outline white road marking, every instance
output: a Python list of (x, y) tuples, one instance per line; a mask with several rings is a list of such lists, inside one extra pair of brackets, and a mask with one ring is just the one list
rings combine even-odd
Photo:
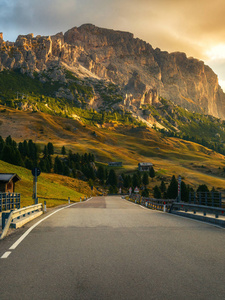
[[(79, 203), (81, 202), (77, 202), (75, 203), (74, 203), (65, 207), (59, 209), (42, 219), (32, 226), (17, 240), (9, 249), (9, 250), (13, 250), (16, 249), (16, 248), (28, 235), (33, 229), (45, 220), (47, 219), (56, 213), (57, 213), (62, 210), (78, 204)], [(92, 198), (89, 199), (85, 201), (86, 202), (92, 199)]]
[(8, 251), (4, 253), (1, 257), (1, 259), (5, 259), (8, 258), (8, 257), (11, 253), (11, 251)]

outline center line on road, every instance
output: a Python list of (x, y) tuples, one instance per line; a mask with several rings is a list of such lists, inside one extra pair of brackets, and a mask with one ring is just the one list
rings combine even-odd
[(11, 253), (11, 251), (8, 251), (4, 253), (1, 257), (1, 259), (3, 259), (8, 258), (8, 257)]

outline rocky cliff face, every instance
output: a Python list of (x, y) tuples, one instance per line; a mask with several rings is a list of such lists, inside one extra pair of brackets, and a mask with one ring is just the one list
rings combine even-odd
[(31, 34), (24, 36), (19, 36), (15, 43), (4, 42), (2, 33), (0, 36), (0, 70), (20, 68), (24, 72), (42, 71), (64, 63), (71, 68), (75, 69), (81, 67), (86, 69), (86, 76), (93, 76), (111, 81), (120, 86), (124, 93), (124, 99), (129, 99), (129, 103), (138, 107), (141, 104), (156, 104), (159, 96), (169, 99), (178, 104), (188, 109), (216, 116), (225, 119), (225, 95), (218, 84), (218, 79), (215, 73), (207, 66), (203, 62), (193, 58), (187, 58), (185, 54), (177, 52), (170, 54), (159, 49), (153, 49), (151, 45), (139, 39), (133, 37), (132, 33), (111, 30), (100, 28), (90, 24), (87, 24), (80, 27), (75, 27), (64, 33), (59, 33), (53, 36), (44, 37), (40, 36), (35, 37)]

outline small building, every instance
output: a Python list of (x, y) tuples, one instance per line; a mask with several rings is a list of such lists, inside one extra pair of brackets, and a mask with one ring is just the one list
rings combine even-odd
[(22, 179), (15, 173), (0, 173), (0, 193), (14, 193), (15, 189), (15, 183)]
[(108, 166), (113, 167), (122, 167), (122, 162), (110, 162), (109, 161)]
[(138, 170), (142, 172), (145, 171), (149, 171), (150, 169), (153, 165), (152, 163), (144, 162), (140, 163), (138, 165)]

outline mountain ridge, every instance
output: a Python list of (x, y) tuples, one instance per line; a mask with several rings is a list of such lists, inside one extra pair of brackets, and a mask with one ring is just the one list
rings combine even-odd
[[(114, 83), (120, 88), (123, 99), (120, 104), (133, 111), (137, 110), (141, 105), (157, 105), (159, 97), (163, 97), (189, 110), (212, 115), (219, 118), (225, 119), (225, 95), (218, 83), (217, 75), (202, 61), (192, 58), (187, 58), (185, 53), (177, 52), (169, 53), (158, 48), (154, 49), (149, 43), (135, 37), (132, 33), (101, 28), (91, 24), (85, 24), (78, 27), (74, 27), (63, 34), (62, 32), (55, 35), (46, 37), (40, 36), (35, 37), (31, 34), (18, 36), (15, 43), (3, 41), (3, 34), (0, 35), (0, 70), (7, 70), (20, 69), (22, 73), (29, 72), (32, 77), (34, 72), (40, 73), (52, 69), (52, 80), (56, 81), (65, 82), (65, 76), (58, 69), (63, 65), (78, 71), (77, 75), (82, 73), (81, 69), (86, 70), (84, 78), (96, 78)], [(77, 97), (61, 91), (56, 91), (55, 97), (67, 97), (72, 100)], [(99, 97), (91, 100), (97, 109)]]

